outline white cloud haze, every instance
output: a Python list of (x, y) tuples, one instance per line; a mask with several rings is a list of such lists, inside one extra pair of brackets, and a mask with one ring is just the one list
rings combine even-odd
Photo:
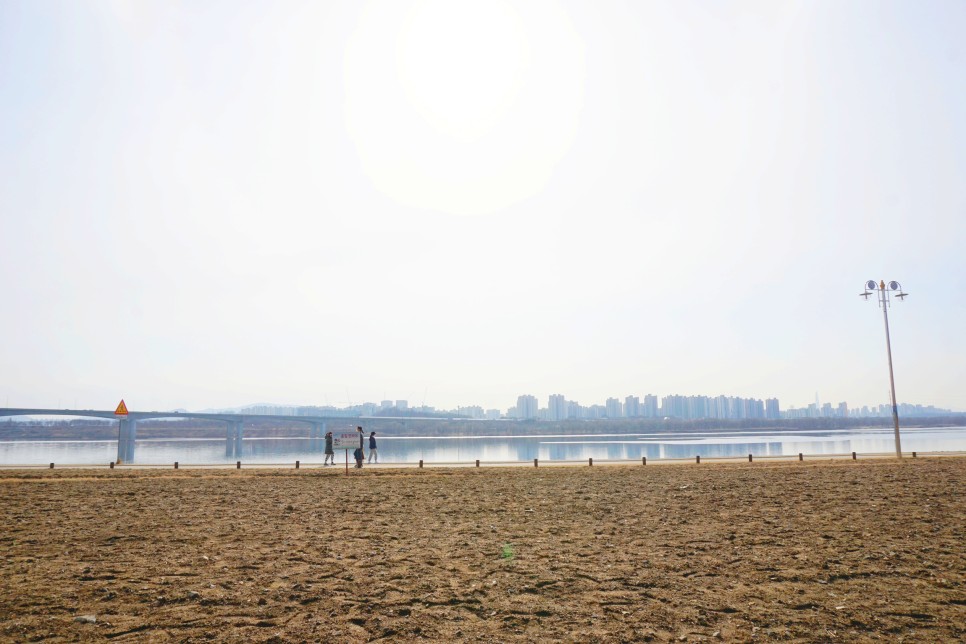
[(779, 398), (785, 407), (821, 400), (859, 405), (887, 402), (888, 382), (881, 312), (856, 296), (867, 279), (897, 279), (913, 294), (890, 314), (899, 400), (965, 410), (966, 171), (966, 5), (960, 2), (466, 2), (431, 0), (424, 2), (57, 2), (0, 4), (0, 273), (4, 305), (0, 323), (0, 405), (112, 408), (122, 396), (132, 409), (209, 408), (260, 402), (340, 405), (392, 398), (444, 407), (475, 404), (506, 409), (522, 394), (561, 394), (587, 405), (615, 396), (675, 393)]

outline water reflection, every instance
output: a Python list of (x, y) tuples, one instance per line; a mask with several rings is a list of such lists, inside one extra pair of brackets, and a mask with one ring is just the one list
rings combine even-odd
[[(829, 430), (780, 434), (756, 432), (657, 434), (451, 437), (380, 437), (379, 460), (383, 463), (471, 463), (477, 459), (485, 463), (530, 461), (535, 458), (548, 461), (624, 460), (691, 459), (698, 455), (708, 458), (779, 456), (845, 454), (850, 452), (890, 454), (894, 451), (892, 430)], [(251, 463), (280, 464), (299, 460), (306, 464), (322, 462), (321, 442), (308, 438), (245, 438), (240, 457), (225, 456), (225, 441), (220, 439), (137, 440), (135, 459), (136, 464), (226, 464), (238, 460)], [(0, 441), (0, 464), (105, 464), (116, 459), (117, 441)], [(966, 427), (903, 430), (903, 451), (966, 451)], [(341, 463), (346, 455), (340, 452), (336, 459)]]

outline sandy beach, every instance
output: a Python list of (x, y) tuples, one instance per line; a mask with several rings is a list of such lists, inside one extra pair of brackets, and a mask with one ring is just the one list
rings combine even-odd
[(966, 639), (966, 458), (596, 467), (364, 470), (345, 476), (343, 469), (177, 470), (0, 470), (0, 568), (0, 639), (7, 641), (249, 641), (261, 642), (468, 641), (734, 641), (951, 642)]

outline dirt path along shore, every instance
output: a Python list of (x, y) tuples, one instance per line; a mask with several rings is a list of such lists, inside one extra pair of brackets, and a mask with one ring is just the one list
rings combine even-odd
[(360, 470), (349, 476), (327, 469), (237, 471), (73, 470), (0, 472), (0, 639), (11, 641), (234, 641), (279, 642), (451, 641), (632, 642), (644, 641), (947, 642), (966, 641), (966, 533), (965, 458), (845, 462), (603, 467)]

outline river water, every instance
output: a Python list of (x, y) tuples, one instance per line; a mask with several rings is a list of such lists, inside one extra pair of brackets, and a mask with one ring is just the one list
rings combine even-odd
[[(575, 435), (412, 437), (380, 436), (378, 454), (380, 463), (415, 463), (422, 460), (429, 464), (471, 463), (478, 459), (484, 463), (523, 462), (536, 458), (542, 461), (630, 460), (691, 459), (699, 455), (705, 458), (742, 457), (752, 454), (758, 457), (808, 455), (895, 453), (893, 429), (850, 429), (846, 430), (813, 430), (781, 433), (754, 431)], [(226, 457), (225, 439), (146, 439), (137, 441), (134, 464), (155, 465), (178, 463), (189, 465), (234, 463), (237, 459), (250, 464), (321, 463), (323, 459), (321, 441), (307, 438), (245, 438), (241, 456)], [(105, 465), (117, 458), (117, 444), (115, 440), (88, 441), (0, 441), (0, 465), (45, 465), (52, 462), (67, 465)], [(966, 452), (966, 426), (947, 428), (903, 428), (901, 436), (903, 452)], [(344, 463), (344, 451), (336, 456)]]

